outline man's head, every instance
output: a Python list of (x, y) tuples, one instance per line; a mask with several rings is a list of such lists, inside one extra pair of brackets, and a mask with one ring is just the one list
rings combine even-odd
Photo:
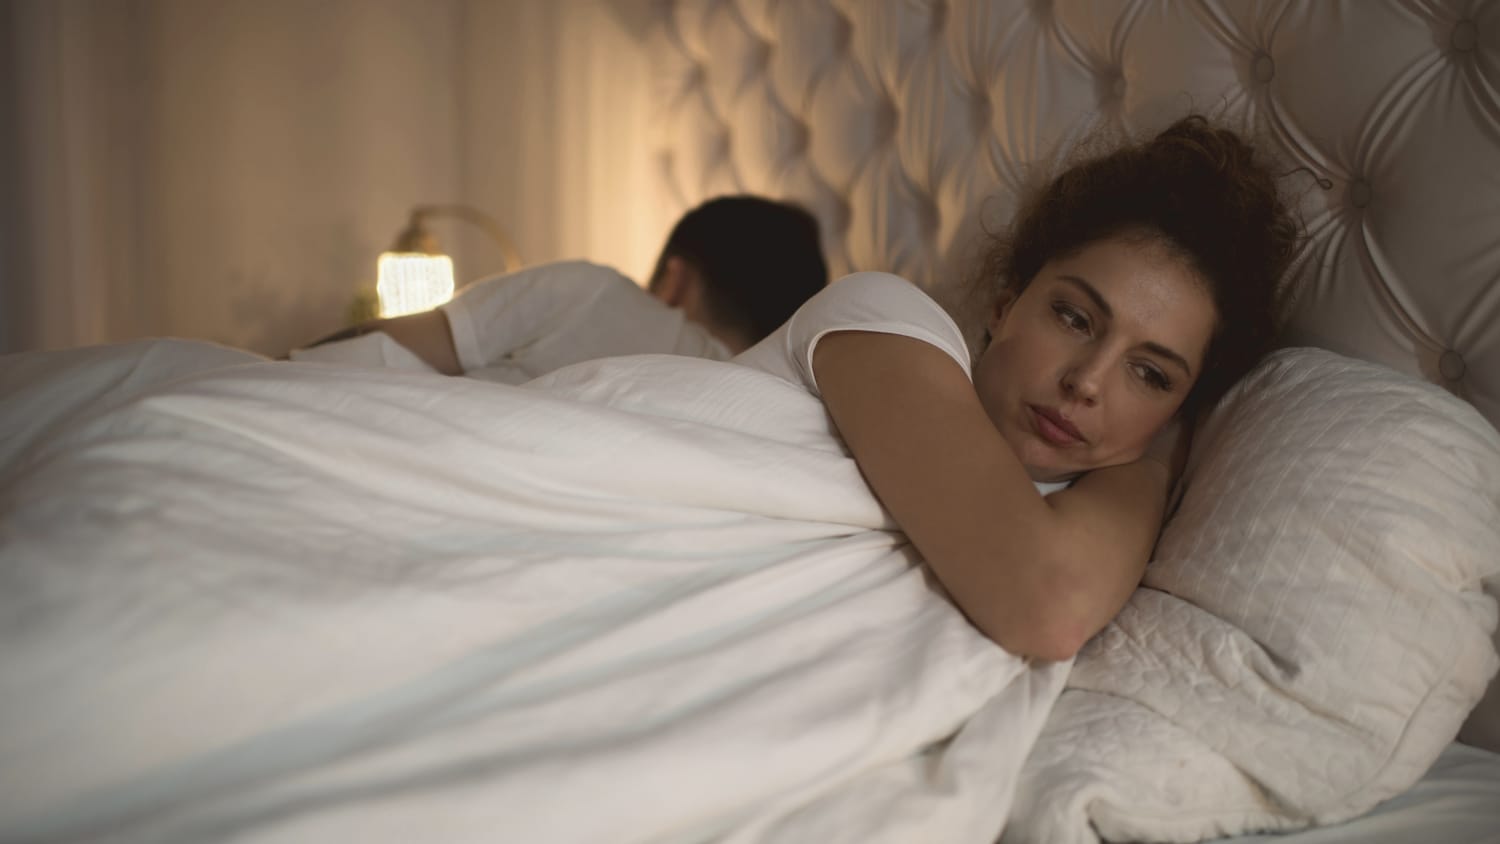
[(683, 308), (689, 318), (703, 324), (734, 352), (748, 348), (783, 324), (800, 305), (826, 285), (828, 273), (821, 249), (818, 222), (806, 210), (794, 205), (746, 195), (713, 198), (683, 215), (670, 234), (650, 280), (649, 291), (667, 304)]

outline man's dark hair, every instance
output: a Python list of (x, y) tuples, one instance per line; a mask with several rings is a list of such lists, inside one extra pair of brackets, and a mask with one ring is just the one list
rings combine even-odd
[(711, 199), (683, 215), (671, 232), (651, 278), (653, 286), (661, 276), (670, 257), (680, 257), (701, 275), (709, 313), (721, 326), (745, 332), (755, 343), (778, 328), (808, 299), (826, 285), (828, 272), (821, 248), (817, 219), (800, 206), (749, 195), (737, 195)]

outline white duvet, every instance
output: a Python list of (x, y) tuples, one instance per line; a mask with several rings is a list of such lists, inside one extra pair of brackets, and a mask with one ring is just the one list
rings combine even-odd
[(744, 367), (678, 358), (628, 358), (578, 366), (522, 389), (433, 376), (275, 363), (202, 343), (160, 342), (0, 359), (0, 841), (734, 841), (991, 841), (1005, 819), (1019, 768), (1060, 688), (1067, 666), (1031, 667), (984, 640), (941, 595), (829, 431), (821, 404), (798, 387)]

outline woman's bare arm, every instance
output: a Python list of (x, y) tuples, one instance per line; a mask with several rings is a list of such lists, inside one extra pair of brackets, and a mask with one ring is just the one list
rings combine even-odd
[(1068, 489), (1043, 499), (1010, 447), (994, 427), (962, 369), (939, 349), (909, 337), (851, 331), (827, 335), (816, 346), (813, 363), (818, 387), (835, 422), (871, 486), (964, 613), (986, 635), (1013, 653), (1053, 660), (1069, 658), (1119, 611), (1141, 578), (1158, 532), (1172, 475), (1166, 464), (1152, 458), (1091, 472)]

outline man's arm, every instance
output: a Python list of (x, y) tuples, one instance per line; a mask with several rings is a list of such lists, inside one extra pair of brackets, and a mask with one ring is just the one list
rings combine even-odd
[(464, 371), (460, 365), (448, 320), (443, 311), (436, 309), (430, 311), (398, 317), (368, 321), (325, 337), (311, 344), (307, 348), (348, 340), (376, 331), (382, 331), (439, 372), (449, 375), (461, 375)]

